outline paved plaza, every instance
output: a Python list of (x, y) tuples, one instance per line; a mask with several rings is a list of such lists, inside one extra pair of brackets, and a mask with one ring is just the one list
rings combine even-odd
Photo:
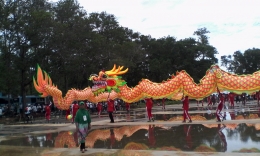
[[(209, 155), (213, 156), (218, 155), (227, 155), (231, 156), (248, 155), (259, 155), (258, 152), (243, 153), (239, 152), (205, 152), (179, 151), (157, 150), (135, 150), (115, 149), (89, 148), (85, 153), (81, 153), (77, 147), (71, 148), (36, 147), (24, 146), (22, 142), (18, 147), (15, 142), (14, 145), (0, 145), (0, 155), (3, 156), (59, 156), (86, 155), (93, 155), (106, 156), (110, 155), (121, 156), (127, 155), (128, 156), (163, 156), (178, 155), (182, 156), (197, 155)], [(115, 115), (115, 123), (110, 123), (108, 117), (104, 112), (102, 117), (98, 118), (94, 113), (92, 116), (92, 130), (106, 127), (139, 126), (159, 125), (163, 126), (186, 125), (196, 125), (198, 124), (211, 125), (217, 124), (215, 119), (209, 120), (195, 120), (191, 123), (182, 123), (181, 120), (171, 121), (156, 120), (151, 123), (147, 121), (144, 108), (137, 108), (132, 110), (128, 117), (126, 111), (118, 111)], [(46, 133), (51, 133), (65, 131), (75, 131), (75, 125), (61, 117), (59, 118), (52, 118), (51, 122), (47, 123), (43, 120), (37, 120), (30, 124), (18, 123), (10, 125), (0, 125), (0, 142), (6, 140), (10, 140), (21, 137), (25, 135), (34, 135)], [(162, 110), (160, 105), (153, 108), (153, 113), (157, 115), (164, 114), (182, 114), (182, 105), (180, 104), (178, 105), (172, 105), (166, 106), (166, 110)], [(251, 111), (259, 114), (259, 108), (253, 101), (245, 106), (238, 105), (232, 109), (225, 108), (223, 112), (230, 112), (234, 111), (241, 112), (249, 112)], [(260, 124), (260, 117), (252, 119), (226, 120), (221, 123), (226, 124), (238, 124), (242, 123), (251, 124)], [(198, 108), (196, 104), (191, 104), (191, 108), (190, 115), (200, 114), (204, 114), (209, 113), (208, 109), (204, 106), (203, 110), (202, 107)], [(214, 108), (210, 111), (214, 114)]]

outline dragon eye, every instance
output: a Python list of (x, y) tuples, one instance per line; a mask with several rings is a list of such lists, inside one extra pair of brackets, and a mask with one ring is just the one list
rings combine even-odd
[(103, 74), (105, 75), (102, 75), (102, 78), (107, 78), (107, 75)]

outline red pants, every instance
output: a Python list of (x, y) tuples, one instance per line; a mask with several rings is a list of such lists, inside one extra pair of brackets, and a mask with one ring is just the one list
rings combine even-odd
[(150, 120), (153, 116), (151, 112), (152, 110), (152, 108), (146, 108), (147, 110), (148, 119)]
[(234, 108), (234, 101), (232, 101), (230, 103), (232, 108), (233, 106)]
[(223, 108), (223, 105), (219, 105), (217, 108), (216, 113), (217, 120), (220, 121), (220, 117), (222, 117), (222, 118), (224, 117), (220, 114)]
[(74, 121), (76, 114), (73, 114), (72, 118), (72, 122), (74, 122)]
[(50, 113), (47, 113), (46, 111), (45, 116), (46, 120), (50, 120)]
[(191, 120), (191, 118), (189, 114), (188, 113), (188, 109), (186, 110), (187, 109), (183, 109), (183, 121), (186, 121), (186, 119)]

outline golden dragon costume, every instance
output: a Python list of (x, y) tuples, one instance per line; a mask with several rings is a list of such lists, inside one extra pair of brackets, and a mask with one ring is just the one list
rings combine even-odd
[(220, 69), (218, 65), (213, 65), (206, 71), (206, 75), (201, 79), (199, 84), (196, 84), (191, 76), (184, 70), (178, 72), (169, 79), (160, 83), (151, 82), (149, 79), (142, 79), (137, 86), (132, 88), (127, 86), (125, 81), (122, 79), (121, 75), (127, 73), (128, 69), (123, 70), (123, 66), (117, 68), (115, 64), (113, 69), (108, 71), (100, 71), (98, 75), (92, 74), (89, 79), (94, 83), (94, 86), (85, 88), (84, 90), (72, 89), (67, 92), (64, 98), (62, 96), (62, 92), (53, 84), (49, 75), (38, 66), (37, 73), (37, 79), (33, 78), (35, 89), (40, 93), (42, 97), (51, 96), (53, 97), (54, 103), (60, 110), (67, 110), (74, 100), (87, 100), (95, 103), (107, 100), (108, 96), (113, 99), (118, 98), (124, 100), (125, 102), (132, 103), (148, 97), (156, 99), (166, 98), (174, 100), (180, 100), (183, 95), (187, 95), (191, 99), (196, 99), (198, 100), (208, 96), (213, 93), (216, 92), (217, 88), (221, 91), (230, 91), (238, 94), (245, 93), (251, 94), (260, 90), (260, 70), (250, 75), (240, 75), (232, 74)]

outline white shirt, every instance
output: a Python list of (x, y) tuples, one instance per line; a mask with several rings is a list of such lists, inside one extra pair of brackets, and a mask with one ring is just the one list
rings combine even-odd
[(31, 107), (27, 107), (27, 112), (26, 110), (25, 114), (29, 114), (31, 109)]
[(36, 106), (33, 106), (32, 109), (35, 113), (37, 110)]

